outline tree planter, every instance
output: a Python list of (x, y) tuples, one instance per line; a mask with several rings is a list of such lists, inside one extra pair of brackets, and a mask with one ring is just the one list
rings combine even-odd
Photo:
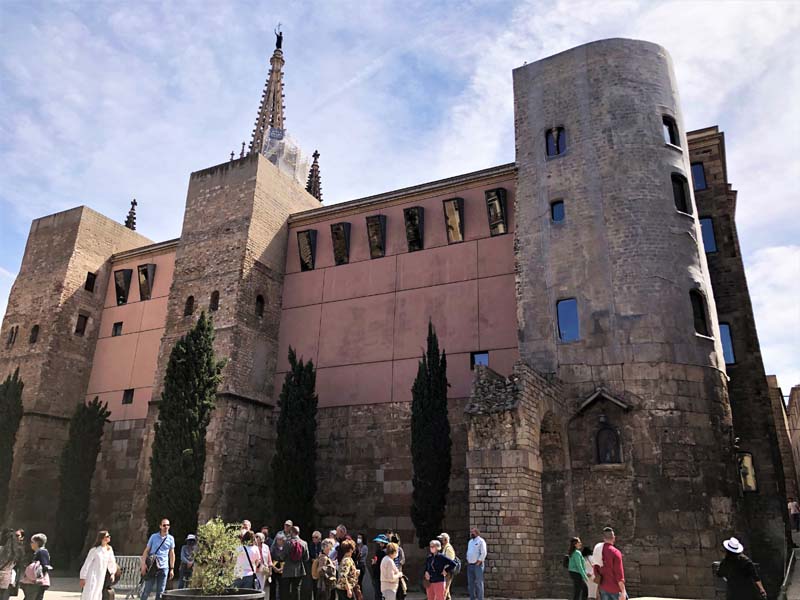
[(204, 595), (201, 589), (197, 588), (188, 588), (184, 589), (177, 589), (165, 591), (162, 595), (175, 600), (264, 600), (265, 596), (264, 591), (249, 589), (232, 588), (219, 595)]

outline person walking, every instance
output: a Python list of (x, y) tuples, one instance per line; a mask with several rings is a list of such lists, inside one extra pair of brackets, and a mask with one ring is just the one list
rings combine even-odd
[(4, 529), (0, 535), (0, 600), (8, 600), (11, 594), (12, 588), (16, 589), (15, 584), (16, 582), (17, 564), (24, 560), (24, 550), (22, 542), (18, 538), (15, 531), (11, 529)]
[(281, 600), (282, 576), (284, 563), (283, 555), (286, 544), (286, 536), (281, 530), (276, 536), (270, 550), (273, 561), (272, 574), (273, 581), (270, 587), (270, 600)]
[(241, 536), (241, 545), (237, 547), (237, 555), (235, 571), (238, 576), (234, 582), (233, 587), (242, 589), (251, 590), (257, 589), (256, 574), (256, 570), (259, 565), (258, 560), (259, 552), (253, 545), (254, 537), (253, 532), (248, 529)]
[(402, 572), (397, 566), (395, 560), (398, 554), (399, 546), (395, 543), (388, 543), (386, 550), (386, 554), (382, 560), (380, 566), (380, 588), (384, 600), (396, 600), (396, 594), (400, 579), (402, 576)]
[(175, 551), (175, 539), (169, 534), (170, 526), (169, 519), (163, 518), (160, 523), (160, 530), (151, 535), (140, 558), (140, 564), (141, 574), (145, 581), (140, 600), (147, 600), (154, 587), (156, 592), (155, 600), (159, 600), (166, 588), (167, 581), (173, 579), (174, 575)]
[(366, 567), (367, 567), (366, 563), (368, 554), (368, 547), (364, 540), (363, 534), (357, 534), (356, 545), (356, 551), (354, 554), (358, 557), (355, 561), (359, 572), (358, 577), (358, 582), (359, 588), (363, 591), (363, 583), (364, 577), (367, 571)]
[(381, 534), (372, 540), (375, 542), (375, 552), (371, 560), (371, 579), (373, 586), (375, 600), (382, 600), (380, 578), (380, 565), (386, 554), (385, 550), (390, 541), (385, 534)]
[(755, 565), (751, 559), (744, 554), (744, 548), (737, 538), (731, 537), (722, 543), (726, 553), (716, 570), (717, 576), (726, 579), (726, 600), (765, 600), (767, 595)]
[(442, 554), (441, 551), (442, 546), (440, 540), (431, 540), (429, 544), (429, 549), (430, 553), (426, 559), (425, 568), (424, 579), (427, 583), (426, 593), (428, 600), (444, 600), (445, 596), (445, 578), (447, 573), (452, 571), (455, 567), (456, 563)]
[(321, 551), (317, 558), (318, 563), (317, 568), (318, 577), (316, 581), (316, 596), (317, 600), (334, 600), (336, 585), (336, 567), (330, 557), (334, 544), (334, 539), (327, 538), (321, 542)]
[(110, 544), (111, 536), (109, 531), (101, 530), (98, 534), (93, 547), (88, 553), (80, 572), (81, 600), (102, 600), (107, 574), (114, 576), (118, 569), (113, 550)]
[(573, 591), (572, 600), (587, 600), (588, 596), (587, 576), (585, 570), (585, 564), (583, 555), (581, 551), (583, 545), (579, 537), (572, 537), (570, 541), (568, 553), (568, 571), (573, 584)]
[(25, 600), (42, 600), (45, 592), (50, 586), (49, 572), (52, 568), (50, 562), (50, 556), (48, 551), (45, 547), (47, 542), (47, 536), (43, 533), (36, 533), (31, 538), (30, 546), (33, 551), (33, 555), (31, 563), (25, 569), (24, 574), (20, 581), (24, 594)]
[(300, 531), (299, 527), (293, 525), (290, 530), (291, 536), (287, 540), (281, 553), (281, 559), (284, 563), (280, 586), (281, 584), (280, 594), (281, 600), (300, 600), (301, 585), (306, 573), (305, 564), (308, 560), (309, 553), (307, 543), (299, 537)]
[(595, 576), (600, 575), (599, 591), (601, 600), (626, 600), (627, 596), (626, 592), (622, 554), (615, 546), (616, 537), (612, 527), (606, 527), (603, 531), (604, 540), (601, 552), (602, 561), (600, 567), (595, 563)]
[(272, 560), (269, 546), (266, 540), (266, 536), (263, 532), (255, 533), (255, 547), (258, 552), (258, 556), (259, 566), (257, 567), (256, 574), (260, 587), (265, 593), (265, 597), (269, 598), (271, 594), (270, 583), (272, 568)]
[(180, 551), (179, 577), (178, 582), (178, 589), (186, 588), (193, 573), (194, 559), (194, 554), (197, 544), (197, 537), (193, 534), (188, 534)]
[(790, 516), (792, 527), (794, 531), (800, 531), (800, 504), (793, 498), (789, 496), (787, 505)]
[(481, 536), (477, 527), (472, 527), (470, 531), (470, 540), (468, 544), (466, 557), (467, 563), (467, 571), (468, 589), (470, 600), (483, 600), (484, 596), (484, 576), (485, 562), (487, 555), (487, 546), (485, 541)]
[(355, 550), (355, 542), (350, 539), (346, 539), (338, 545), (342, 551), (342, 557), (339, 561), (336, 583), (336, 588), (337, 600), (347, 600), (354, 598), (354, 591), (357, 584), (358, 574), (355, 562), (352, 557)]
[(581, 551), (584, 561), (584, 568), (587, 576), (588, 598), (590, 600), (597, 600), (597, 595), (598, 587), (595, 582), (593, 564), (591, 559), (592, 555), (592, 549), (587, 546), (582, 546)]
[[(450, 542), (450, 537), (448, 533), (443, 532), (438, 536), (438, 540), (442, 543), (442, 554), (451, 560), (455, 561), (456, 557), (456, 554), (454, 549)], [(451, 600), (450, 589), (453, 580), (455, 576), (455, 572), (448, 572), (445, 577), (445, 600)]]

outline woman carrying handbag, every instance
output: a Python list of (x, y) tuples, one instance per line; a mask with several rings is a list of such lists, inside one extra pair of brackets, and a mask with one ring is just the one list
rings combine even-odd
[(94, 546), (88, 553), (80, 572), (81, 600), (109, 600), (109, 587), (113, 596), (113, 586), (118, 569), (110, 542), (111, 537), (109, 531), (101, 530), (97, 535)]
[(50, 586), (49, 572), (52, 568), (50, 564), (50, 556), (48, 551), (45, 547), (47, 542), (47, 536), (42, 533), (37, 533), (31, 537), (30, 546), (34, 553), (31, 563), (28, 564), (20, 581), (21, 586), (24, 593), (25, 600), (42, 600), (45, 592)]

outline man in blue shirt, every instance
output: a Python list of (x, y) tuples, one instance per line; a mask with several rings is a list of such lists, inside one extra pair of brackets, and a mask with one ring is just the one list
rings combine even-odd
[[(147, 600), (155, 584), (156, 587), (156, 596), (155, 600), (159, 600), (166, 587), (167, 580), (174, 578), (175, 548), (175, 539), (169, 534), (170, 522), (165, 518), (161, 520), (159, 532), (152, 533), (142, 554), (140, 562), (142, 575), (145, 579), (145, 583), (140, 600)], [(148, 578), (147, 557), (152, 557), (153, 565)]]

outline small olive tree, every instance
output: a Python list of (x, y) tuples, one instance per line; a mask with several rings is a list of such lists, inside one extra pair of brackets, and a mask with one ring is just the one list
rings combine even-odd
[(218, 516), (199, 526), (197, 530), (198, 544), (194, 554), (194, 567), (191, 580), (191, 588), (199, 588), (204, 595), (221, 595), (230, 588), (237, 576), (236, 569), (237, 548), (241, 543), (239, 537), (240, 525), (224, 523)]

